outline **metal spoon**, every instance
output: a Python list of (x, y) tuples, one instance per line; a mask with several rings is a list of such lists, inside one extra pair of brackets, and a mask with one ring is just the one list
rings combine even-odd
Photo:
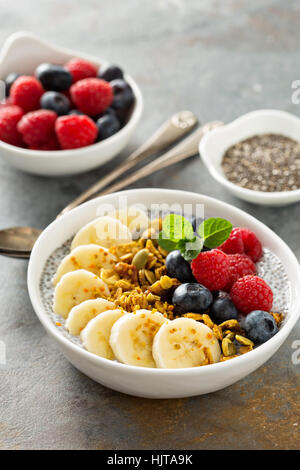
[[(198, 123), (197, 117), (190, 111), (180, 111), (167, 120), (152, 136), (115, 169), (102, 178), (90, 188), (70, 203), (66, 207), (57, 217), (66, 213), (87, 200), (93, 196), (115, 179), (144, 159), (151, 155), (155, 155), (165, 150), (189, 133)], [(12, 257), (19, 257), (28, 258), (35, 242), (42, 230), (30, 227), (13, 227), (6, 229), (0, 230), (0, 254)]]

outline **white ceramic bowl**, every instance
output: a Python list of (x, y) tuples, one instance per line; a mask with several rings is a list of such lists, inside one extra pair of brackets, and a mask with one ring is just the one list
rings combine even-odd
[(270, 192), (256, 191), (243, 188), (229, 181), (225, 176), (221, 166), (223, 156), (227, 149), (233, 145), (243, 140), (255, 135), (269, 133), (280, 134), (298, 141), (300, 140), (300, 119), (292, 114), (283, 111), (275, 110), (258, 110), (246, 114), (233, 121), (225, 126), (216, 128), (204, 136), (199, 145), (199, 152), (203, 161), (213, 178), (229, 190), (233, 194), (237, 197), (250, 202), (263, 205), (275, 205), (273, 206), (285, 205), (296, 202), (300, 200), (300, 189), (291, 191), (277, 192)]
[[(79, 149), (55, 151), (34, 151), (17, 147), (0, 141), (0, 155), (12, 165), (17, 168), (26, 172), (46, 176), (58, 176), (75, 174), (90, 170), (103, 164), (115, 156), (124, 149), (132, 135), (141, 117), (143, 106), (143, 101), (140, 89), (135, 82), (129, 75), (125, 74), (125, 78), (132, 87), (135, 97), (135, 102), (130, 120), (121, 130), (111, 137), (101, 142)], [(81, 57), (97, 65), (108, 63), (99, 58), (76, 51), (58, 47), (43, 40), (28, 32), (17, 32), (9, 37), (3, 46), (0, 55), (0, 79), (4, 79), (11, 72), (23, 74), (31, 74), (40, 63), (46, 62), (63, 64), (72, 57)]]
[[(239, 209), (212, 198), (194, 193), (173, 190), (151, 189), (139, 189), (126, 191), (105, 196), (87, 202), (51, 223), (43, 232), (34, 246), (28, 268), (28, 286), (30, 298), (35, 312), (48, 333), (55, 341), (69, 361), (82, 372), (96, 381), (110, 388), (132, 395), (153, 398), (170, 398), (192, 396), (216, 391), (232, 384), (254, 371), (270, 358), (282, 344), (294, 326), (300, 314), (300, 268), (297, 260), (289, 248), (273, 231), (257, 220)], [(141, 203), (148, 207), (152, 204), (204, 204), (205, 216), (219, 216), (227, 218), (236, 226), (246, 226), (257, 234), (263, 245), (277, 255), (284, 264), (291, 286), (291, 303), (287, 317), (277, 334), (261, 346), (246, 354), (226, 362), (195, 368), (162, 370), (130, 366), (102, 358), (90, 353), (73, 343), (61, 333), (44, 309), (40, 289), (40, 280), (45, 262), (54, 250), (60, 246), (85, 224), (95, 218), (97, 209), (102, 204), (112, 204), (116, 206), (120, 195), (127, 197), (128, 204)]]

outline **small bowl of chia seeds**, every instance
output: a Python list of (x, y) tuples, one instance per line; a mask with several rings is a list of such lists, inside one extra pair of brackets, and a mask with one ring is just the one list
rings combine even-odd
[(250, 202), (263, 205), (286, 205), (300, 201), (300, 119), (289, 113), (277, 110), (258, 110), (246, 114), (226, 125), (211, 131), (200, 142), (199, 151), (203, 161), (213, 178), (229, 190), (237, 197)]

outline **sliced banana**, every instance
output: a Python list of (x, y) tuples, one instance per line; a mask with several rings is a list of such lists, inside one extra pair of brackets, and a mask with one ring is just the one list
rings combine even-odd
[(166, 320), (164, 316), (158, 312), (153, 313), (148, 310), (137, 310), (136, 312), (127, 314), (118, 320), (112, 327), (110, 338), (110, 345), (116, 358), (121, 362), (125, 364), (148, 367), (155, 367), (155, 363), (152, 354), (152, 344), (155, 335), (161, 326)]
[(104, 312), (116, 308), (114, 303), (102, 298), (87, 300), (72, 308), (67, 318), (65, 325), (70, 334), (75, 335), (79, 335), (91, 319)]
[(53, 307), (54, 313), (60, 315), (64, 318), (66, 318), (73, 307), (88, 299), (94, 299), (98, 297), (109, 296), (110, 292), (106, 284), (100, 278), (88, 271), (83, 269), (80, 269), (64, 275), (56, 286), (54, 293), (54, 302)]
[(56, 285), (64, 274), (80, 269), (85, 269), (95, 274), (99, 275), (101, 268), (110, 269), (116, 261), (116, 257), (107, 250), (108, 249), (95, 244), (90, 244), (88, 245), (81, 245), (76, 248), (62, 260), (53, 279), (53, 284)]
[(117, 309), (115, 310), (109, 310), (100, 314), (91, 320), (89, 322), (85, 328), (82, 331), (80, 336), (84, 347), (90, 352), (111, 360), (116, 359), (109, 343), (109, 338), (111, 333), (111, 329), (115, 322), (125, 315), (125, 311)]
[(110, 216), (115, 218), (119, 220), (128, 227), (131, 232), (142, 232), (149, 227), (150, 221), (146, 212), (142, 210), (136, 206), (133, 205), (123, 209), (117, 210), (117, 209), (108, 214)]
[(73, 239), (71, 246), (71, 250), (81, 245), (96, 244), (108, 248), (112, 246), (131, 242), (132, 238), (131, 233), (127, 226), (123, 224), (118, 220), (112, 217), (107, 216), (103, 216), (92, 221), (80, 229)]
[(210, 328), (204, 324), (188, 318), (179, 318), (168, 322), (163, 325), (155, 336), (153, 346), (153, 357), (158, 368), (181, 368), (201, 366), (205, 361), (208, 354), (212, 362), (218, 362), (220, 357), (220, 347), (217, 339)]

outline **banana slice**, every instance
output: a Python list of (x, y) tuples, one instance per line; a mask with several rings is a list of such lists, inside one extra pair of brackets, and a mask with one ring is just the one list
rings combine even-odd
[(132, 238), (131, 233), (127, 226), (123, 224), (117, 219), (107, 216), (103, 216), (92, 221), (80, 229), (73, 239), (71, 246), (71, 250), (81, 245), (97, 244), (103, 247), (108, 248), (112, 246), (131, 242)]
[(119, 220), (128, 227), (131, 232), (142, 232), (149, 227), (150, 221), (146, 212), (140, 209), (136, 206), (132, 205), (130, 207), (114, 211), (108, 214), (110, 216), (115, 218)]
[(84, 347), (90, 352), (102, 357), (113, 360), (115, 357), (109, 343), (109, 339), (112, 327), (115, 322), (125, 315), (125, 311), (117, 309), (115, 310), (109, 310), (105, 312), (101, 313), (91, 320), (87, 325), (82, 331), (80, 336)]
[(110, 292), (106, 284), (98, 277), (90, 272), (83, 269), (80, 269), (64, 275), (56, 286), (54, 294), (54, 300), (53, 309), (56, 314), (60, 315), (64, 318), (66, 318), (73, 307), (88, 299), (94, 299), (98, 297), (109, 296)]
[(110, 310), (114, 309), (115, 305), (114, 303), (102, 298), (87, 300), (72, 308), (67, 318), (65, 325), (71, 335), (79, 335), (81, 331), (85, 328), (89, 321), (101, 313)]
[(56, 285), (64, 274), (80, 269), (85, 269), (95, 274), (99, 275), (101, 268), (109, 269), (113, 266), (117, 259), (105, 248), (95, 244), (91, 244), (89, 245), (81, 245), (76, 248), (62, 260), (53, 279), (53, 284)]
[(153, 313), (148, 310), (137, 310), (136, 312), (127, 314), (118, 320), (112, 327), (110, 338), (110, 345), (116, 357), (120, 362), (131, 365), (150, 367), (155, 367), (155, 363), (152, 354), (152, 348), (153, 338), (161, 326), (166, 320), (164, 316), (158, 312)]
[(153, 348), (153, 357), (158, 368), (181, 368), (201, 366), (206, 361), (208, 356), (211, 362), (218, 362), (220, 357), (220, 347), (217, 339), (210, 328), (203, 324), (192, 319), (186, 318), (178, 318), (164, 324), (160, 329), (154, 339)]

